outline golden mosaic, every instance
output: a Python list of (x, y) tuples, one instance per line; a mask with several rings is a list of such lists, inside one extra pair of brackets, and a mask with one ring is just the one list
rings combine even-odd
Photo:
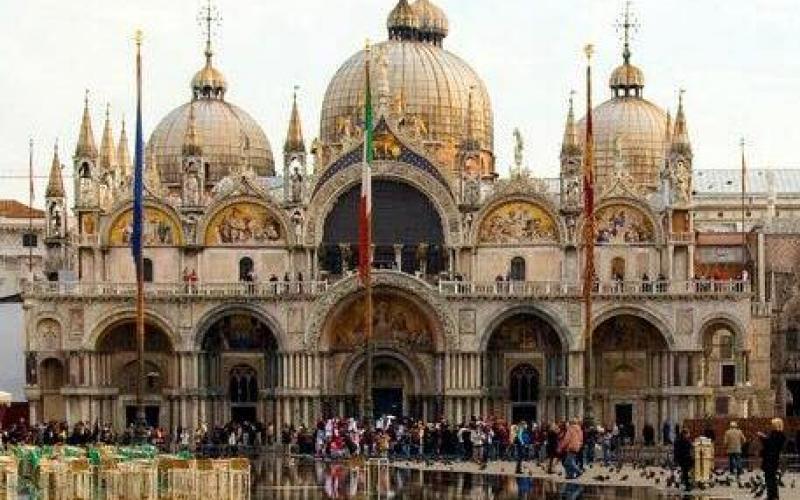
[(215, 214), (206, 231), (205, 238), (205, 245), (245, 245), (279, 243), (285, 239), (280, 223), (264, 206), (253, 203), (239, 203), (224, 208)]
[[(145, 207), (144, 214), (143, 237), (142, 242), (144, 246), (170, 246), (182, 244), (181, 231), (175, 220), (161, 210), (153, 207)], [(111, 226), (109, 238), (110, 246), (129, 246), (133, 230), (133, 210), (129, 209), (122, 213)]]
[(501, 205), (485, 217), (480, 229), (479, 236), (480, 243), (517, 244), (556, 241), (557, 237), (556, 225), (552, 217), (540, 207), (530, 202), (512, 202)]
[(596, 243), (605, 244), (642, 243), (654, 241), (654, 229), (652, 221), (641, 211), (625, 205), (618, 204), (602, 207), (596, 214)]

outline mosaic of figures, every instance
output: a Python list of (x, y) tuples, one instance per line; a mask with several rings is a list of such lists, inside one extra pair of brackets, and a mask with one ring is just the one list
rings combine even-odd
[(651, 220), (642, 212), (625, 205), (616, 204), (603, 207), (596, 213), (596, 242), (602, 244), (642, 243), (654, 241), (654, 228)]
[(550, 325), (537, 316), (529, 314), (520, 314), (505, 320), (493, 333), (488, 346), (489, 350), (506, 351), (528, 351), (555, 352), (561, 349), (560, 341), (557, 334)]
[(509, 202), (498, 207), (485, 217), (480, 229), (479, 238), (481, 243), (520, 244), (547, 241), (555, 241), (557, 237), (555, 222), (541, 207), (528, 202)]
[[(381, 293), (374, 293), (373, 338), (378, 344), (394, 344), (414, 350), (430, 351), (434, 348), (433, 331), (425, 313), (414, 302), (402, 297)], [(351, 350), (364, 344), (365, 332), (365, 301), (360, 297), (338, 314), (331, 323), (330, 337), (332, 350)]]
[[(143, 240), (144, 246), (169, 246), (181, 244), (180, 229), (173, 219), (161, 210), (150, 207), (145, 207), (144, 215)], [(111, 246), (125, 246), (130, 244), (133, 231), (133, 210), (127, 210), (118, 217), (111, 227), (109, 240)]]
[(253, 203), (239, 203), (227, 207), (218, 212), (213, 218), (207, 229), (205, 239), (205, 245), (243, 245), (273, 243), (279, 242), (284, 239), (281, 226), (277, 219), (270, 213), (266, 207)]
[(219, 320), (206, 332), (203, 343), (203, 350), (215, 352), (236, 351), (273, 351), (277, 349), (275, 339), (270, 329), (257, 318), (244, 314), (233, 314)]

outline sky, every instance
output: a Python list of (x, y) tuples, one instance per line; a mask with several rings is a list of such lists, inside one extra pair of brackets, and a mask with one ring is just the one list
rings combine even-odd
[[(161, 118), (189, 98), (189, 79), (203, 64), (203, 37), (197, 20), (202, 0), (0, 0), (0, 198), (28, 199), (28, 140), (34, 139), (35, 205), (41, 206), (55, 140), (59, 141), (66, 183), (71, 193), (72, 160), (83, 104), (84, 89), (89, 89), (94, 130), (99, 143), (106, 103), (110, 103), (115, 135), (124, 115), (132, 132), (135, 101), (133, 34), (138, 27), (144, 31), (144, 128), (146, 138)], [(685, 89), (686, 112), (695, 154), (695, 168), (739, 168), (739, 138), (746, 137), (748, 164), (754, 168), (800, 168), (796, 147), (800, 142), (800, 35), (800, 7), (796, 0), (637, 0), (632, 5), (640, 26), (632, 41), (633, 63), (645, 70), (645, 97), (664, 108), (675, 110), (679, 89)], [(497, 170), (504, 174), (512, 161), (513, 129), (518, 126), (525, 140), (525, 162), (537, 176), (552, 177), (558, 174), (558, 156), (570, 89), (577, 89), (576, 106), (585, 107), (583, 46), (594, 43), (595, 103), (609, 98), (608, 75), (621, 61), (621, 43), (615, 25), (624, 7), (624, 0), (434, 0), (448, 14), (451, 29), (444, 46), (467, 61), (486, 82), (494, 108)], [(222, 19), (214, 37), (215, 63), (230, 83), (226, 99), (244, 108), (262, 125), (278, 158), (285, 137), (294, 85), (300, 86), (299, 101), (307, 143), (318, 135), (320, 108), (326, 87), (337, 68), (369, 39), (379, 41), (386, 38), (386, 17), (397, 0), (214, 0)]]

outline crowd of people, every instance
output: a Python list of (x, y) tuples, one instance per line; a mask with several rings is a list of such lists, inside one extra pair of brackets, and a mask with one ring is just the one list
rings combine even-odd
[[(69, 426), (63, 422), (50, 422), (29, 426), (23, 420), (0, 431), (0, 446), (26, 444), (41, 446), (60, 445), (85, 446), (94, 444), (125, 445), (145, 442), (167, 451), (186, 451), (203, 455), (233, 455), (279, 446), (288, 452), (323, 459), (341, 459), (364, 456), (414, 460), (473, 461), (484, 469), (489, 461), (500, 460), (515, 461), (517, 474), (522, 473), (522, 462), (533, 461), (543, 465), (546, 473), (553, 474), (559, 464), (566, 479), (574, 479), (584, 474), (588, 465), (597, 462), (607, 466), (620, 466), (620, 451), (630, 435), (615, 425), (607, 427), (583, 425), (579, 419), (548, 423), (508, 423), (503, 420), (472, 417), (469, 421), (454, 425), (446, 421), (427, 422), (405, 418), (383, 417), (367, 428), (354, 418), (331, 418), (318, 421), (314, 426), (281, 426), (251, 422), (231, 422), (223, 426), (212, 426), (202, 423), (195, 428), (176, 427), (172, 433), (161, 427), (147, 427), (145, 433), (132, 424), (117, 433), (110, 424), (82, 422)], [(781, 419), (772, 419), (770, 432), (758, 434), (764, 477), (763, 489), (768, 498), (777, 498), (780, 458), (787, 441)], [(662, 445), (673, 445), (668, 463), (654, 464), (681, 468), (681, 485), (688, 490), (692, 487), (690, 473), (695, 464), (694, 437), (687, 428), (665, 426), (662, 437)], [(742, 455), (749, 442), (733, 420), (721, 439), (729, 460), (729, 473), (737, 477), (743, 472)], [(654, 445), (654, 429), (647, 424), (642, 432), (644, 445)], [(709, 428), (701, 434), (710, 439), (716, 438)]]

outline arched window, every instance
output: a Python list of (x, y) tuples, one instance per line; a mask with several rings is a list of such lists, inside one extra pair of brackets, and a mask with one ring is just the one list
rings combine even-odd
[(253, 260), (249, 257), (242, 257), (239, 262), (239, 281), (251, 281), (252, 277), (252, 273), (254, 268)]
[(623, 281), (625, 278), (625, 260), (620, 257), (615, 257), (611, 262), (611, 279), (616, 280)]
[(143, 276), (143, 281), (148, 283), (152, 283), (154, 279), (154, 275), (153, 264), (152, 260), (148, 258), (143, 258), (143, 266), (142, 270)]
[(515, 367), (510, 374), (510, 400), (515, 403), (535, 402), (538, 400), (539, 380), (539, 375), (537, 370), (530, 364), (522, 364)]
[(514, 257), (511, 261), (510, 265), (510, 269), (509, 276), (510, 280), (519, 281), (525, 281), (526, 277), (526, 263), (524, 258), (520, 257)]

